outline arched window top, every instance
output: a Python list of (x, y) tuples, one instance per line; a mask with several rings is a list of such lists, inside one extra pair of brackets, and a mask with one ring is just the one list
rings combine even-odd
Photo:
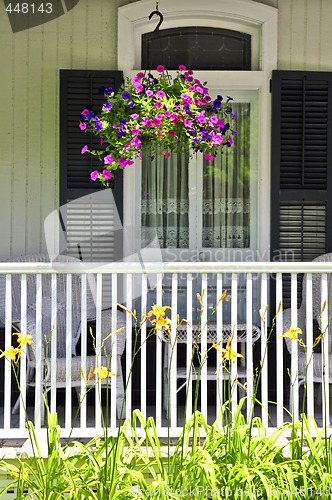
[(251, 38), (250, 34), (227, 29), (196, 26), (166, 29), (157, 32), (143, 33), (142, 38), (142, 69), (153, 69), (159, 64), (163, 64), (168, 70), (177, 69), (181, 63), (194, 70), (251, 70)]
[[(203, 0), (168, 0), (159, 4), (159, 10), (164, 14), (164, 20), (158, 35), (167, 30), (196, 27), (206, 28), (211, 31), (228, 30), (248, 35), (251, 41), (251, 71), (270, 71), (276, 67), (277, 59), (277, 9), (251, 0)], [(133, 2), (118, 9), (118, 55), (119, 67), (126, 71), (141, 69), (142, 43), (142, 37), (152, 31), (157, 23), (155, 18), (149, 19), (149, 15), (155, 8), (155, 0), (141, 0), (137, 2)]]

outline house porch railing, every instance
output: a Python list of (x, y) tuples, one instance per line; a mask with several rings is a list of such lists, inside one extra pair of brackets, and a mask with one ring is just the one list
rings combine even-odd
[[(46, 367), (48, 403), (52, 412), (58, 411), (63, 436), (90, 437), (101, 432), (106, 409), (110, 430), (116, 431), (121, 418), (130, 417), (134, 408), (139, 408), (145, 417), (153, 416), (160, 436), (180, 435), (185, 415), (191, 415), (196, 395), (199, 409), (210, 422), (216, 418), (223, 404), (231, 397), (233, 412), (242, 396), (249, 396), (242, 412), (250, 419), (252, 409), (251, 398), (256, 390), (260, 404), (255, 404), (255, 411), (269, 432), (290, 419), (290, 411), (296, 419), (302, 411), (315, 417), (319, 427), (330, 424), (329, 387), (332, 372), (329, 341), (329, 278), (332, 272), (332, 263), (321, 262), (195, 263), (93, 263), (74, 262), (70, 263), (0, 263), (0, 274), (3, 278), (2, 300), (5, 318), (0, 341), (2, 351), (13, 345), (13, 313), (14, 309), (13, 284), (20, 277), (20, 317), (15, 326), (23, 333), (27, 331), (29, 308), (28, 276), (35, 275), (35, 316), (34, 347), (30, 355), (21, 354), (19, 375), (21, 391), (17, 414), (12, 413), (18, 394), (10, 363), (0, 358), (0, 439), (26, 437), (26, 417), (34, 421), (37, 429), (44, 427), (42, 390)], [(102, 310), (110, 309), (112, 332), (118, 328), (117, 303), (125, 303), (124, 315), (125, 348), (120, 369), (115, 355), (118, 351), (121, 332), (113, 335), (109, 369), (118, 375), (109, 379), (108, 398), (102, 384), (97, 382), (79, 404), (79, 397), (72, 389), (73, 365), (79, 361), (84, 370), (76, 393), (85, 394), (91, 356), (90, 348), (100, 350), (104, 336), (111, 332), (102, 332)], [(305, 305), (304, 355), (307, 359), (304, 379), (298, 363), (302, 350), (296, 340), (291, 342), (291, 357), (282, 336), (286, 327), (285, 317), (289, 317), (291, 326), (296, 327), (299, 321), (298, 307)], [(56, 356), (58, 306), (57, 283), (62, 275), (66, 281), (65, 304), (61, 313), (66, 315), (66, 356), (60, 360)], [(135, 317), (129, 311), (135, 311), (139, 322), (154, 304), (169, 306), (165, 311), (172, 321), (169, 332), (155, 331), (149, 320), (143, 321), (135, 335)], [(81, 284), (80, 297), (81, 331), (76, 353), (80, 358), (72, 357), (73, 336), (71, 316), (73, 309), (73, 276), (78, 276)], [(91, 278), (94, 284), (93, 295), (95, 311), (92, 342), (86, 322)], [(46, 298), (52, 305), (52, 334), (42, 331), (43, 305)], [(221, 354), (230, 336), (233, 351), (242, 355), (223, 367)], [(312, 347), (323, 330), (323, 335), (317, 346), (321, 372), (312, 363)], [(119, 370), (122, 371), (125, 393), (122, 407), (119, 412)], [(314, 324), (317, 293), (314, 283), (319, 275), (319, 325)], [(52, 286), (50, 298), (43, 295), (43, 277), (50, 276)], [(50, 359), (44, 360), (44, 336), (49, 336)], [(195, 394), (196, 378), (201, 360), (200, 390)], [(61, 385), (56, 375), (61, 364), (64, 374)], [(306, 277), (303, 297), (301, 299), (302, 275)], [(99, 368), (103, 361), (97, 356), (94, 366)], [(133, 364), (133, 352), (137, 353)], [(93, 375), (93, 383), (99, 375)]]

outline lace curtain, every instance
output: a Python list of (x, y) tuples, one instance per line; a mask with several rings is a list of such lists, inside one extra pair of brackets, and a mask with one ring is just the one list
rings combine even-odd
[(166, 160), (162, 155), (158, 155), (153, 160), (147, 159), (143, 160), (142, 171), (142, 200), (141, 204), (142, 222), (142, 238), (144, 245), (150, 244), (157, 232), (159, 243), (161, 248), (189, 248), (189, 210), (188, 187), (188, 159), (183, 155), (174, 155)]
[(232, 108), (237, 114), (236, 124), (238, 133), (234, 136), (234, 147), (224, 149), (224, 153), (218, 156), (213, 163), (204, 161), (203, 172), (203, 192), (202, 211), (203, 223), (202, 246), (217, 248), (248, 248), (250, 243), (250, 114), (250, 103), (233, 104)]
[[(249, 247), (250, 239), (250, 170), (249, 166), (250, 154), (250, 104), (246, 103), (233, 104), (233, 110), (237, 112), (237, 126), (238, 134), (234, 136), (234, 147), (225, 149), (223, 154), (218, 157), (213, 163), (204, 161), (203, 170), (203, 190), (202, 197), (198, 195), (192, 199), (201, 205), (200, 209), (202, 214), (202, 247), (223, 248), (244, 248)], [(149, 244), (157, 233), (161, 248), (189, 248), (189, 188), (188, 184), (189, 168), (189, 160), (182, 155), (175, 155), (166, 160), (160, 154), (151, 161), (147, 159), (143, 160), (142, 171), (142, 201), (141, 205), (142, 221), (142, 243)]]

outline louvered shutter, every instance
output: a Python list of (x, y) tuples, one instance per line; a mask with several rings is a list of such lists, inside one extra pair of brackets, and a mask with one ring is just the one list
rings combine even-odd
[[(271, 207), (271, 256), (273, 260), (309, 261), (319, 255), (332, 251), (332, 228), (331, 219), (332, 213), (331, 164), (332, 74), (324, 72), (272, 71), (272, 110)], [(286, 300), (288, 294), (286, 289)]]
[(97, 158), (89, 154), (81, 154), (82, 147), (86, 144), (93, 149), (97, 149), (101, 147), (98, 141), (92, 134), (82, 132), (79, 127), (80, 115), (83, 108), (89, 108), (99, 113), (105, 100), (102, 88), (111, 86), (116, 92), (122, 83), (123, 79), (123, 73), (118, 71), (60, 70), (60, 142), (61, 146), (60, 155), (60, 200), (62, 219), (62, 224), (66, 238), (66, 253), (86, 261), (113, 261), (119, 259), (119, 252), (116, 248), (116, 240), (114, 229), (118, 227), (118, 214), (122, 220), (123, 202), (123, 174), (121, 170), (116, 171), (114, 180), (111, 185), (117, 210), (114, 210), (114, 204), (108, 202), (107, 194), (100, 191), (108, 191), (98, 182), (90, 181), (90, 174), (94, 169), (101, 170), (103, 166)]

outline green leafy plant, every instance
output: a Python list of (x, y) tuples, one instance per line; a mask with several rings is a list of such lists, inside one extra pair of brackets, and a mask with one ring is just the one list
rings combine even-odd
[[(41, 449), (39, 438), (32, 423), (27, 421), (32, 453), (19, 456), (17, 465), (4, 460), (0, 461), (0, 468), (10, 474), (12, 481), (0, 492), (0, 496), (5, 495), (8, 489), (15, 489), (17, 499), (89, 499), (96, 500), (141, 498), (180, 499), (184, 498), (207, 499), (249, 499), (330, 499), (332, 493), (331, 452), (331, 441), (325, 429), (319, 430), (314, 419), (301, 415), (301, 420), (285, 423), (269, 436), (260, 418), (254, 415), (259, 377), (264, 359), (264, 355), (256, 375), (253, 394), (245, 397), (236, 405), (229, 395), (214, 423), (209, 425), (201, 412), (197, 410), (197, 401), (193, 413), (185, 422), (179, 438), (171, 445), (169, 440), (166, 445), (158, 435), (158, 430), (152, 417), (145, 419), (139, 410), (134, 410), (131, 418), (124, 421), (114, 436), (107, 429), (107, 413), (104, 417), (104, 432), (85, 444), (77, 441), (61, 443), (61, 433), (56, 414), (50, 414), (46, 404), (47, 422), (47, 454)], [(134, 311), (126, 310), (133, 316), (136, 326), (133, 347), (133, 362), (141, 347), (138, 341), (140, 328), (145, 321), (149, 321), (152, 328), (147, 336), (170, 332), (171, 322), (166, 313), (168, 307), (155, 305), (139, 322)], [(211, 348), (220, 350), (222, 370), (237, 356), (229, 342), (224, 347), (216, 343), (199, 357), (199, 369), (206, 361)], [(15, 374), (25, 344), (31, 341), (30, 337), (25, 338), (18, 336), (18, 347), (12, 347), (0, 354), (12, 362)], [(252, 405), (249, 422), (244, 419), (243, 403)], [(266, 308), (260, 315), (265, 326)], [(95, 374), (100, 378), (106, 371), (98, 370)], [(271, 337), (271, 331), (266, 336), (266, 344)], [(192, 351), (197, 355), (197, 344)]]

